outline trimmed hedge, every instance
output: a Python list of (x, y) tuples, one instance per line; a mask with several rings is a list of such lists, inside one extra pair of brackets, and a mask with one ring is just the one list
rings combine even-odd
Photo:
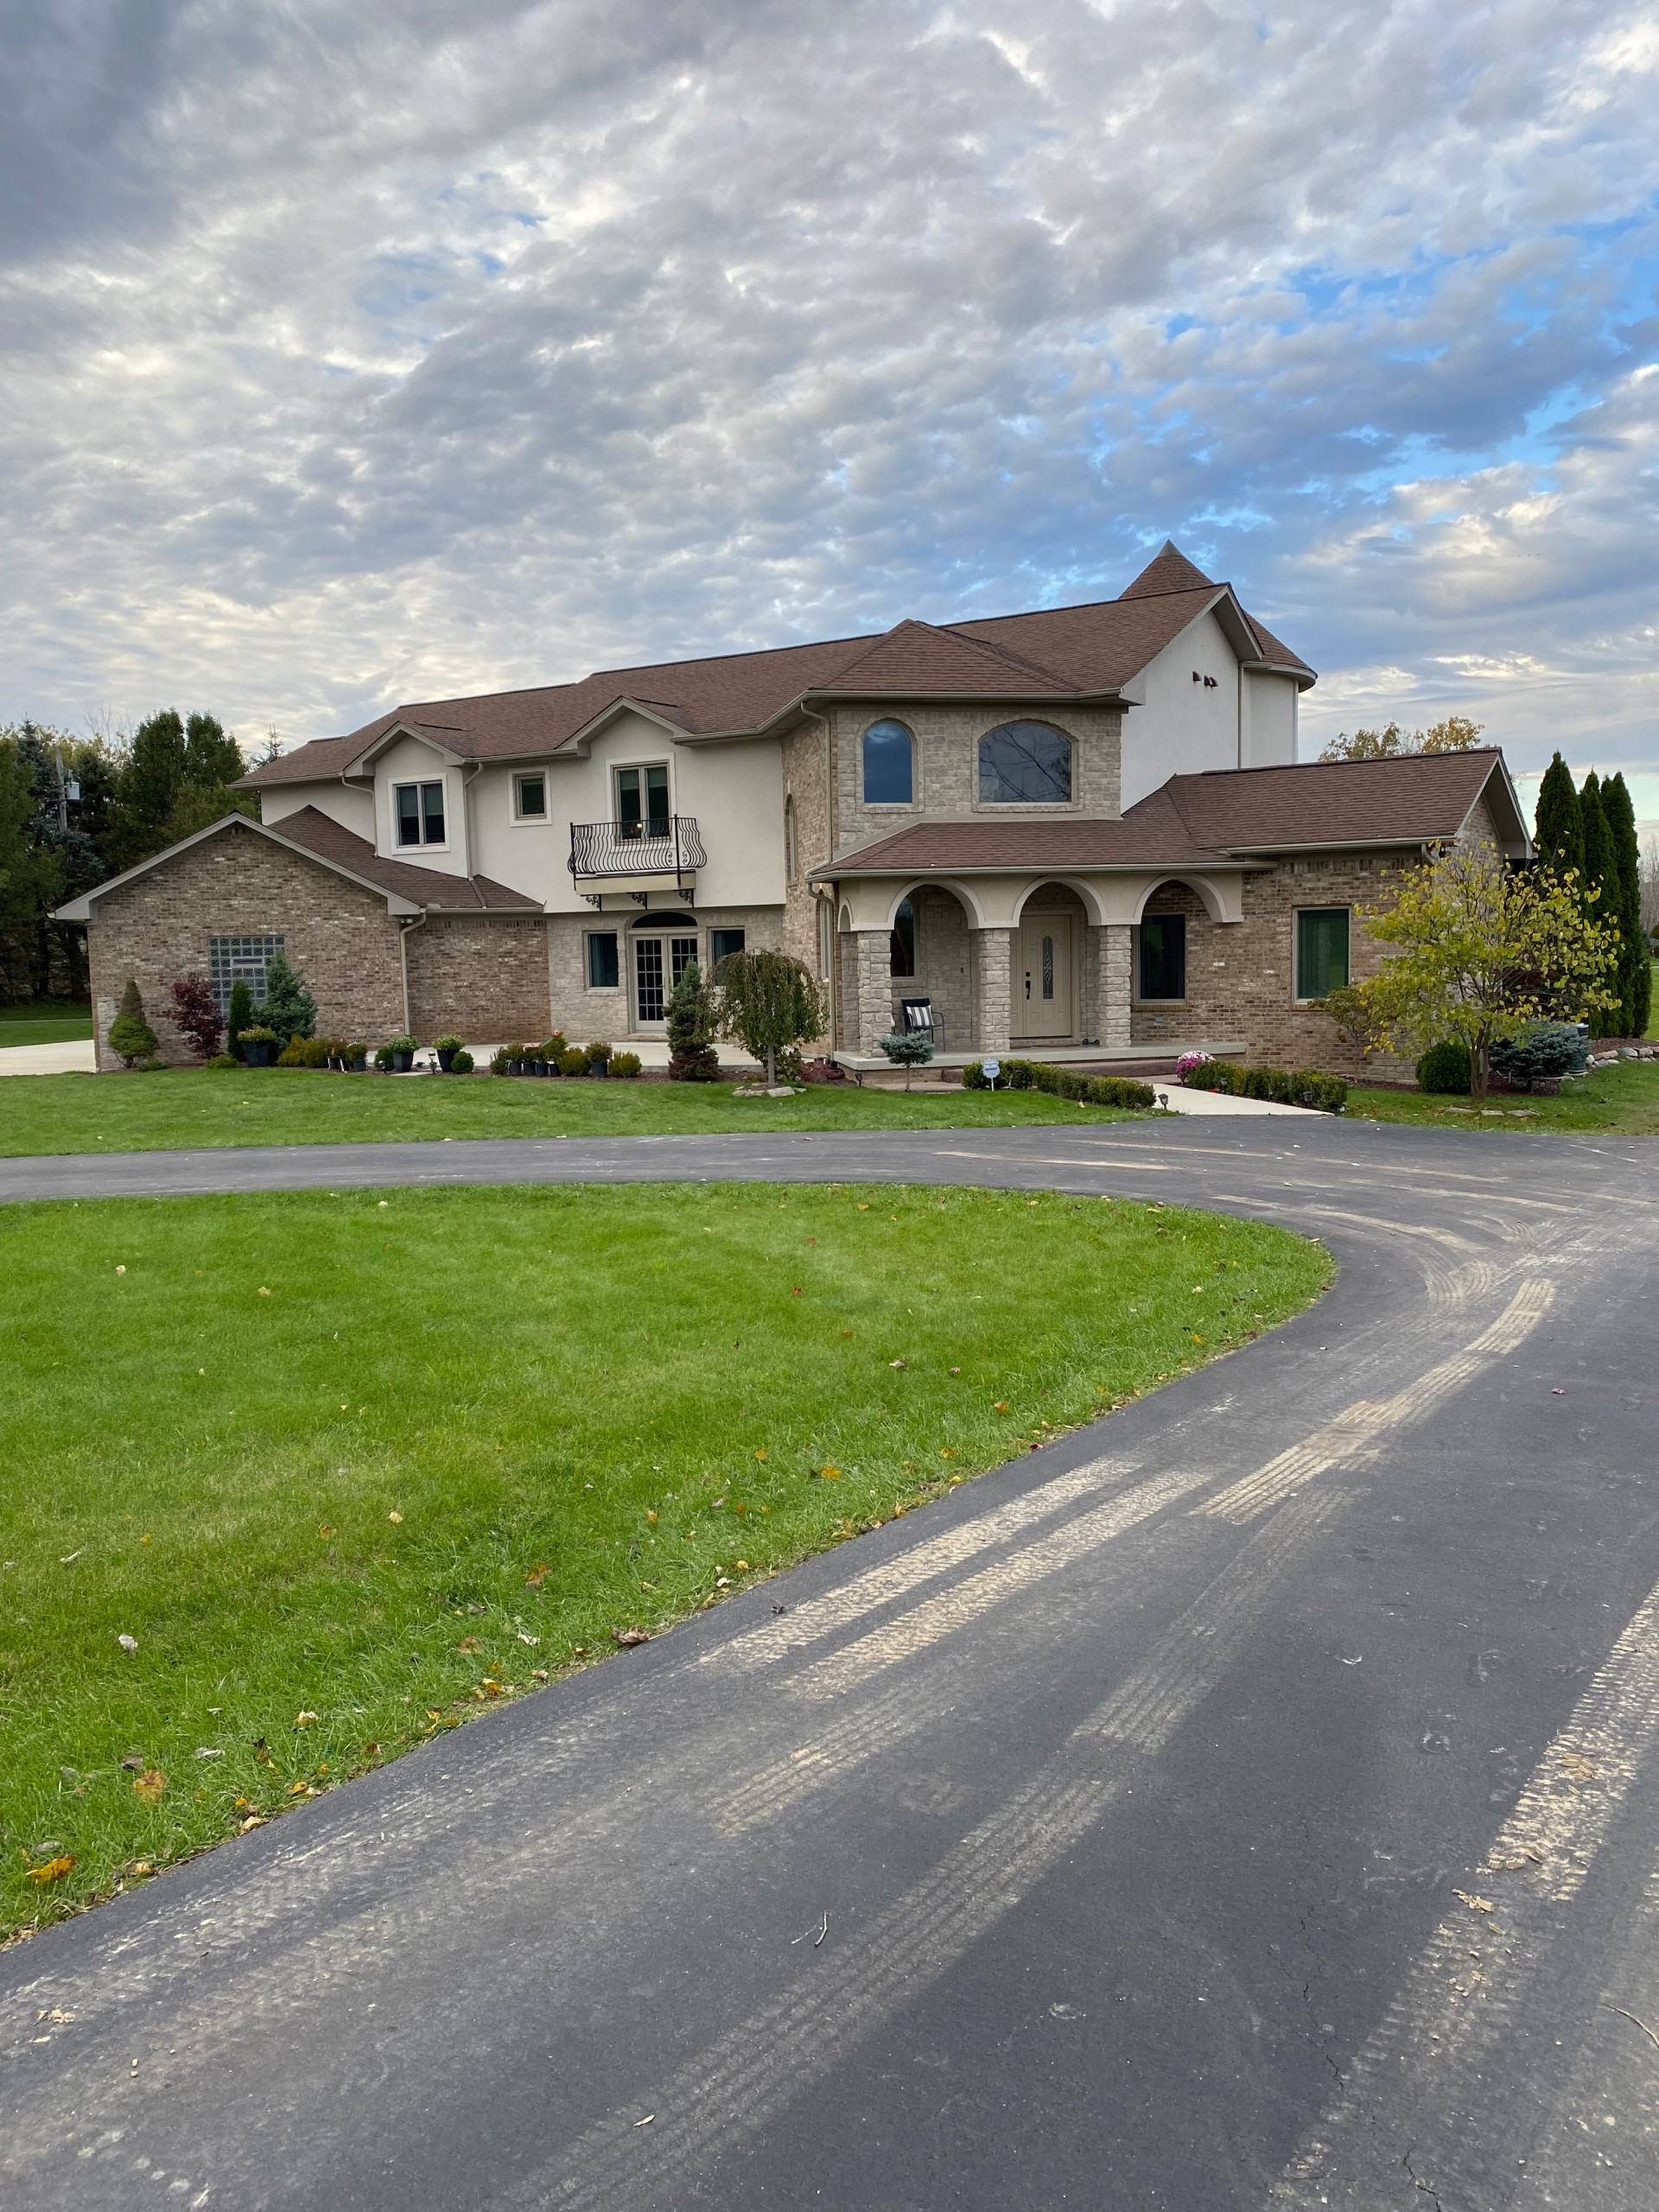
[(1338, 1115), (1345, 1109), (1349, 1087), (1344, 1079), (1313, 1070), (1286, 1071), (1269, 1067), (1247, 1067), (1223, 1060), (1214, 1060), (1193, 1069), (1186, 1077), (1185, 1087), (1298, 1106)]
[[(1082, 1103), (1144, 1110), (1152, 1109), (1156, 1103), (1152, 1087), (1141, 1082), (1118, 1077), (1091, 1077), (1047, 1064), (1021, 1059), (1003, 1059), (997, 1081), (1001, 1087), (1016, 1090), (1033, 1089)], [(980, 1062), (971, 1062), (963, 1069), (963, 1088), (986, 1090), (992, 1087)]]

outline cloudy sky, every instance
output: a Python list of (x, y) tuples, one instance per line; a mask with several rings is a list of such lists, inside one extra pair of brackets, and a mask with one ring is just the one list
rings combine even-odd
[(1289, 0), (1287, 4), (1088, 0), (0, 0), (0, 584), (6, 608), (0, 719), (133, 718), (163, 702), (214, 709), (249, 742), (274, 725), (289, 744), (350, 727), (397, 700), (567, 679), (596, 665), (1112, 595), (1169, 534), (1321, 670), (1305, 708), (1305, 752), (1340, 727), (1470, 713), (1531, 770), (1560, 742), (1574, 763), (1637, 773), (1639, 811), (1659, 821), (1659, 682), (1656, 664), (1659, 22), (1617, 0)]

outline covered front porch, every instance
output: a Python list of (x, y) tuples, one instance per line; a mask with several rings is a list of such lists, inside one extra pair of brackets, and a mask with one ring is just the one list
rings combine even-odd
[[(835, 884), (836, 961), (834, 1050), (838, 1059), (854, 1071), (886, 1065), (879, 1039), (926, 1019), (933, 1029), (936, 1065), (949, 1068), (996, 1054), (1075, 1063), (1167, 1059), (1188, 1048), (1229, 1053), (1243, 1049), (1238, 1039), (1184, 1035), (1185, 911), (1196, 902), (1209, 922), (1225, 927), (1242, 919), (1241, 870), (1184, 871), (1179, 878), (1152, 868), (1065, 874), (997, 871), (910, 875), (844, 873)], [(1154, 991), (1168, 1018), (1155, 1042), (1135, 1041), (1135, 1013)]]

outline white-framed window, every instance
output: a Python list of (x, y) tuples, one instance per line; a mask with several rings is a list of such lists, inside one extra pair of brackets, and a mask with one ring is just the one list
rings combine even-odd
[(594, 931), (585, 934), (587, 987), (594, 990), (614, 990), (620, 988), (619, 933), (614, 931)]
[(978, 750), (977, 801), (980, 805), (1071, 805), (1075, 798), (1072, 741), (1063, 733), (1045, 723), (1020, 720), (1000, 725), (980, 738)]
[(247, 982), (256, 1009), (265, 1001), (267, 972), (270, 961), (285, 949), (284, 938), (279, 934), (252, 934), (249, 935), (210, 935), (208, 941), (208, 977), (214, 1001), (221, 1018), (228, 1017), (232, 992), (237, 981)]
[(443, 781), (394, 785), (393, 788), (393, 815), (397, 843), (399, 847), (442, 846), (447, 844), (447, 828)]
[(548, 813), (547, 780), (545, 772), (537, 771), (516, 774), (513, 779), (513, 804), (515, 819), (523, 822), (545, 822)]
[(645, 764), (617, 767), (613, 772), (616, 829), (620, 836), (666, 839), (671, 834), (671, 813), (667, 764)]

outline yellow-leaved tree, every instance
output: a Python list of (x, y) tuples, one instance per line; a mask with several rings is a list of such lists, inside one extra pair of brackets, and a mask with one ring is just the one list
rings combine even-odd
[(1593, 897), (1586, 903), (1571, 871), (1559, 877), (1544, 868), (1511, 869), (1490, 846), (1447, 845), (1400, 878), (1389, 901), (1361, 912), (1370, 937), (1394, 949), (1376, 975), (1332, 995), (1325, 1006), (1345, 1032), (1364, 1044), (1413, 1054), (1446, 1039), (1460, 1040), (1470, 1052), (1471, 1095), (1484, 1101), (1488, 1090), (1491, 1046), (1518, 1036), (1536, 1019), (1577, 1021), (1617, 1001), (1608, 984), (1618, 969), (1619, 934), (1616, 921), (1598, 918)]

